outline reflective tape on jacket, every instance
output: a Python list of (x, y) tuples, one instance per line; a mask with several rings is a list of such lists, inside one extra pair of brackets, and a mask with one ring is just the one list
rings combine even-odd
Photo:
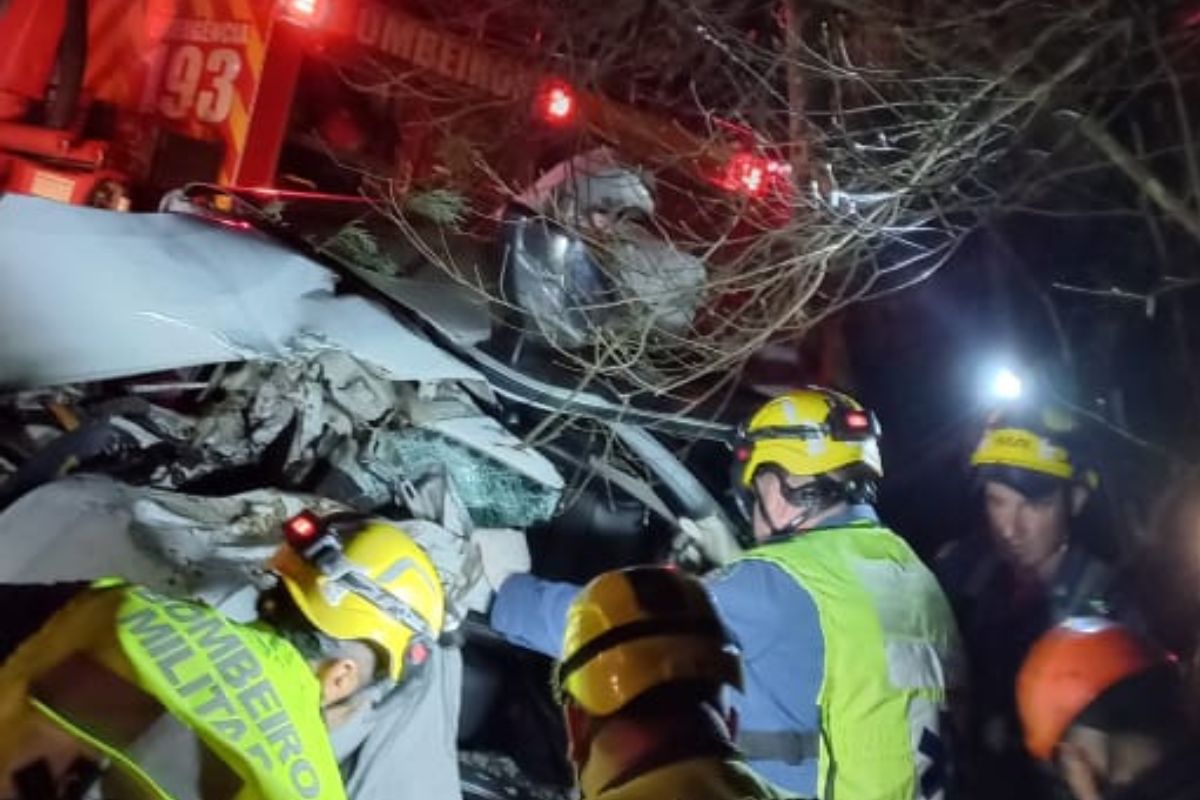
[(309, 666), (289, 643), (269, 631), (234, 623), (213, 609), (195, 603), (168, 599), (139, 588), (128, 589), (117, 611), (116, 637), (139, 685), (192, 730), (240, 776), (245, 785), (238, 798), (247, 798), (344, 798), (344, 790), (320, 709), (320, 688)]
[[(133, 799), (145, 797), (157, 800), (234, 800), (244, 782), (228, 765), (170, 713), (154, 697), (89, 656), (78, 652), (38, 677), (30, 687), (30, 702), (39, 714), (103, 756), (110, 764), (103, 793)], [(139, 742), (164, 739), (187, 743), (186, 756), (163, 764), (164, 759), (144, 759), (139, 751)]]
[(168, 599), (138, 588), (104, 583), (80, 592), (20, 645), (0, 667), (0, 763), (10, 767), (34, 764), (39, 758), (56, 757), (64, 743), (60, 734), (51, 735), (46, 726), (68, 733), (91, 758), (106, 761), (103, 795), (134, 800), (269, 800), (303, 797), (344, 800), (345, 793), (320, 708), (320, 688), (308, 664), (289, 643), (266, 629), (233, 623), (215, 610), (192, 603)]
[(951, 776), (947, 693), (960, 686), (961, 648), (951, 609), (935, 578), (903, 540), (883, 527), (862, 525), (811, 531), (786, 541), (753, 549), (742, 557), (773, 563), (795, 579), (813, 598), (820, 620), (825, 647), (824, 676), (818, 699), (820, 726), (816, 743), (819, 797), (861, 800), (902, 800), (943, 797)]

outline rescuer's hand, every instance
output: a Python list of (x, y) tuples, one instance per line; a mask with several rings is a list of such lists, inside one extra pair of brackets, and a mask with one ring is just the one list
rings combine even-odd
[(493, 591), (498, 591), (506, 579), (514, 574), (525, 573), (531, 569), (531, 560), (525, 532), (509, 529), (475, 529), (472, 538), (479, 550), (483, 573), (486, 581)]
[(711, 515), (698, 520), (682, 516), (679, 520), (679, 539), (685, 540), (698, 549), (709, 561), (718, 566), (725, 565), (738, 557), (742, 551), (735, 534), (718, 515)]

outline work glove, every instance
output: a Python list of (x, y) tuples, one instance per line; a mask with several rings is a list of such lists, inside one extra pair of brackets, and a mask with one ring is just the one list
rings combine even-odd
[(734, 533), (718, 515), (710, 515), (697, 520), (686, 517), (679, 518), (679, 531), (675, 545), (679, 548), (686, 544), (699, 550), (708, 561), (717, 566), (725, 565), (739, 556), (742, 551)]
[(498, 591), (508, 577), (515, 574), (530, 572), (531, 566), (531, 559), (525, 532), (512, 529), (491, 529), (481, 528), (474, 531), (472, 538), (478, 549), (484, 577), (492, 591)]

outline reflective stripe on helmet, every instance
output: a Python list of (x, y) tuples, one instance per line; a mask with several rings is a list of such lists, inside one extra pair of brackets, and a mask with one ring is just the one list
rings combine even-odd
[(586, 643), (561, 663), (558, 669), (558, 679), (561, 684), (573, 673), (602, 653), (630, 641), (657, 636), (696, 636), (712, 638), (722, 646), (726, 643), (727, 637), (721, 625), (715, 620), (693, 619), (669, 619), (646, 619), (609, 630)]

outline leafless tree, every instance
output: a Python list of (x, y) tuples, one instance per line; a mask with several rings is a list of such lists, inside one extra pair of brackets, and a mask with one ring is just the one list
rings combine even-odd
[[(420, 23), (472, 43), (517, 54), (533, 75), (559, 77), (584, 93), (585, 124), (576, 131), (575, 152), (603, 144), (650, 176), (663, 203), (652, 232), (704, 261), (702, 296), (684, 325), (663, 325), (658, 310), (671, 305), (672, 282), (640, 283), (636, 293), (621, 272), (655, 267), (630, 265), (612, 234), (575, 220), (556, 219), (590, 241), (617, 289), (584, 311), (603, 315), (586, 347), (556, 345), (555, 355), (587, 380), (601, 380), (626, 394), (697, 396), (698, 385), (712, 391), (737, 376), (751, 356), (773, 341), (794, 341), (848, 305), (899, 292), (933, 275), (977, 226), (1013, 213), (1122, 215), (1142, 218), (1163, 250), (1200, 245), (1200, 158), (1194, 139), (1198, 30), (1178, 4), (1109, 0), (1012, 0), (974, 5), (937, 0), (878, 0), (862, 2), (639, 0), (602, 4), (560, 0), (479, 0), (420, 8)], [(516, 196), (529, 182), (529, 120), (516, 109), (530, 97), (497, 98), (448, 82), (404, 61), (377, 59), (343, 68), (344, 79), (383, 102), (399, 103), (436, 152), (437, 168), (422, 176), (403, 170), (374, 170), (371, 194), (430, 263), (492, 299), (500, 320), (510, 318), (496, 272), (464, 261), (443, 224), (433, 235), (426, 220), (439, 212), (461, 232), (478, 231), (502, 198)], [(787, 167), (755, 178), (756, 197), (718, 187), (732, 154), (749, 149)], [(1198, 276), (1167, 271), (1150, 287), (1068, 286), (1121, 299), (1132, 293), (1151, 308), (1158, 297), (1192, 286)], [(614, 135), (613, 107), (668, 126), (627, 125)], [(531, 79), (525, 89), (536, 94), (545, 83)]]

